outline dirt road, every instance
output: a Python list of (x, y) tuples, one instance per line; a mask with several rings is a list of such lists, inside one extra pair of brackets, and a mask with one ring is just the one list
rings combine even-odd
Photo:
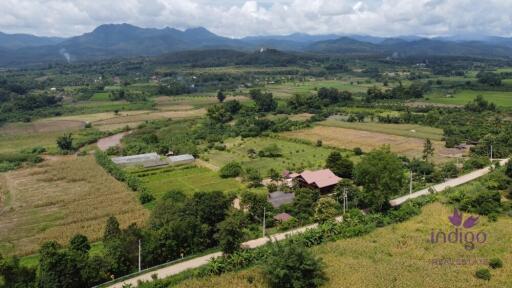
[(113, 147), (117, 146), (121, 144), (121, 139), (125, 136), (129, 134), (129, 132), (123, 132), (114, 135), (99, 139), (97, 143), (98, 148), (102, 151), (105, 151), (110, 148)]

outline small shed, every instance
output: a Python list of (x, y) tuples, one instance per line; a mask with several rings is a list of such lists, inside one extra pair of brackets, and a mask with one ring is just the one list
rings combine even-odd
[(292, 216), (290, 214), (286, 213), (282, 213), (278, 214), (273, 217), (276, 221), (283, 222), (290, 221), (288, 220), (292, 219)]
[(182, 155), (172, 156), (168, 157), (169, 163), (171, 163), (173, 165), (185, 164), (192, 163), (195, 161), (195, 157), (192, 155), (188, 154), (184, 154)]

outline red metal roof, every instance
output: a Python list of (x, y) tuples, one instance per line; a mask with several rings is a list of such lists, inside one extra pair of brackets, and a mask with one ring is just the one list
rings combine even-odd
[(299, 175), (307, 184), (312, 185), (312, 184), (320, 188), (324, 188), (330, 186), (335, 185), (343, 179), (337, 176), (329, 169), (322, 169), (324, 170), (310, 171), (306, 170)]

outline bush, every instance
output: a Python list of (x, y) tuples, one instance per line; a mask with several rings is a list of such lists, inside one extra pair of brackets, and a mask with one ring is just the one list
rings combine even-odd
[(143, 191), (139, 196), (139, 200), (142, 205), (146, 204), (154, 200), (155, 199), (153, 195), (152, 195), (146, 191)]
[(499, 258), (493, 258), (489, 260), (489, 267), (493, 269), (501, 268), (503, 267), (503, 263), (501, 259)]
[(243, 170), (241, 166), (238, 162), (229, 162), (220, 169), (219, 173), (220, 177), (225, 178), (232, 178), (240, 176), (243, 172)]
[(490, 164), (490, 160), (487, 157), (483, 156), (474, 156), (464, 162), (464, 169), (467, 170), (481, 169)]
[(274, 244), (271, 249), (271, 254), (268, 258), (264, 267), (265, 275), (271, 287), (282, 288), (307, 288), (318, 287), (325, 283), (327, 279), (323, 270), (324, 265), (321, 259), (314, 257), (312, 253), (304, 247), (297, 244), (290, 244), (286, 245), (280, 244)]
[(485, 268), (481, 268), (476, 271), (475, 276), (480, 279), (489, 281), (491, 278), (491, 274), (489, 270), (490, 269)]
[(509, 161), (506, 166), (505, 173), (508, 177), (512, 178), (512, 161)]
[(363, 154), (363, 150), (359, 147), (355, 147), (353, 150), (354, 154), (358, 156), (362, 155)]

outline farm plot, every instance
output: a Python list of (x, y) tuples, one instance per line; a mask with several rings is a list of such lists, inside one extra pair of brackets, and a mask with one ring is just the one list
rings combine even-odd
[(40, 120), (30, 123), (10, 123), (6, 124), (0, 128), (0, 153), (8, 153), (19, 152), (20, 150), (32, 148), (36, 146), (41, 146), (49, 148), (56, 146), (56, 138), (66, 132), (71, 132), (76, 131), (83, 127), (83, 122), (72, 120)]
[[(477, 231), (485, 231), (488, 236), (486, 243), (480, 244), (473, 250), (467, 251), (461, 243), (432, 244), (427, 240), (432, 230), (449, 231), (453, 230), (448, 218), (453, 212), (452, 208), (435, 203), (425, 207), (420, 215), (402, 223), (381, 228), (365, 236), (331, 242), (311, 248), (315, 256), (321, 257), (326, 265), (325, 271), (329, 281), (321, 287), (330, 288), (364, 288), (368, 287), (381, 288), (395, 287), (400, 288), (412, 287), (423, 288), (437, 287), (442, 288), (489, 287), (512, 287), (512, 265), (504, 265), (503, 268), (492, 270), (492, 280), (484, 281), (474, 276), (476, 270), (487, 265), (478, 263), (482, 258), (485, 262), (494, 257), (500, 257), (504, 263), (512, 263), (512, 249), (510, 243), (512, 236), (512, 217), (500, 217), (497, 222), (490, 222), (484, 217), (480, 217)], [(234, 287), (267, 287), (261, 268), (252, 267), (238, 272), (232, 272), (217, 276), (186, 280), (175, 287), (211, 287), (223, 288)], [(434, 261), (442, 259), (454, 262), (442, 264)]]
[(432, 103), (446, 104), (457, 105), (464, 105), (474, 100), (476, 96), (481, 95), (488, 101), (494, 103), (498, 106), (507, 107), (512, 107), (512, 92), (492, 91), (461, 90), (452, 95), (447, 95), (447, 93), (437, 91), (427, 95), (429, 100), (424, 100), (425, 102)]
[(140, 178), (149, 190), (157, 199), (167, 192), (174, 189), (180, 190), (187, 193), (192, 193), (200, 191), (208, 192), (209, 191), (221, 191), (225, 192), (232, 191), (237, 191), (243, 187), (241, 183), (234, 179), (224, 179), (219, 177), (217, 173), (206, 168), (193, 166), (187, 166), (171, 167), (153, 170), (148, 170), (136, 172), (131, 172), (135, 175)]
[(115, 215), (124, 227), (132, 223), (143, 225), (148, 217), (148, 212), (140, 205), (135, 193), (131, 192), (124, 184), (118, 182), (97, 165), (93, 157), (69, 157), (54, 157), (34, 167), (0, 174), (0, 183), (5, 195), (0, 206), (0, 252), (5, 255), (15, 254), (20, 255), (26, 255), (35, 252), (44, 241), (55, 240), (62, 244), (66, 244), (72, 236), (78, 233), (84, 234), (92, 241), (98, 240), (102, 235), (106, 219), (111, 215)]
[[(259, 170), (262, 176), (268, 176), (268, 172), (272, 168), (279, 172), (283, 171), (286, 169), (296, 171), (306, 169), (316, 169), (324, 166), (326, 158), (333, 150), (325, 147), (316, 147), (312, 145), (275, 138), (263, 137), (258, 138), (252, 138), (244, 139), (236, 138), (225, 141), (226, 150), (222, 151), (211, 149), (201, 157), (209, 161), (208, 162), (220, 168), (229, 162), (234, 161), (240, 162), (244, 168), (251, 168)], [(270, 158), (268, 157), (260, 157), (256, 155), (251, 156), (249, 152), (252, 148), (256, 153), (271, 145), (277, 145), (281, 152), (281, 157)], [(350, 151), (342, 153), (349, 157), (353, 155)]]
[[(285, 98), (290, 97), (296, 94), (308, 95), (315, 92), (315, 90), (323, 87), (332, 88), (336, 88), (340, 90), (348, 91), (354, 93), (366, 93), (369, 87), (376, 86), (381, 86), (381, 83), (366, 83), (365, 79), (359, 78), (355, 78), (351, 80), (322, 80), (302, 82), (290, 82), (282, 84), (274, 84), (268, 85), (265, 87), (277, 97)], [(359, 81), (359, 84), (356, 82)]]
[(423, 139), (428, 139), (441, 141), (443, 138), (443, 131), (442, 129), (414, 124), (390, 124), (374, 122), (351, 122), (341, 121), (330, 119), (319, 123), (319, 125), (323, 126), (344, 128), (375, 132), (393, 135)]
[[(360, 147), (366, 152), (380, 147), (383, 145), (389, 145), (391, 150), (396, 153), (402, 155), (412, 158), (421, 158), (423, 149), (424, 140), (420, 139), (374, 132), (365, 131), (335, 127), (319, 126), (313, 127), (315, 128), (282, 133), (284, 137), (303, 139), (311, 141), (321, 140), (326, 144), (341, 148), (352, 149), (356, 147)], [(442, 162), (450, 160), (450, 156), (456, 156), (462, 152), (456, 149), (445, 148), (442, 141), (432, 141), (435, 149), (434, 161), (438, 162)]]

